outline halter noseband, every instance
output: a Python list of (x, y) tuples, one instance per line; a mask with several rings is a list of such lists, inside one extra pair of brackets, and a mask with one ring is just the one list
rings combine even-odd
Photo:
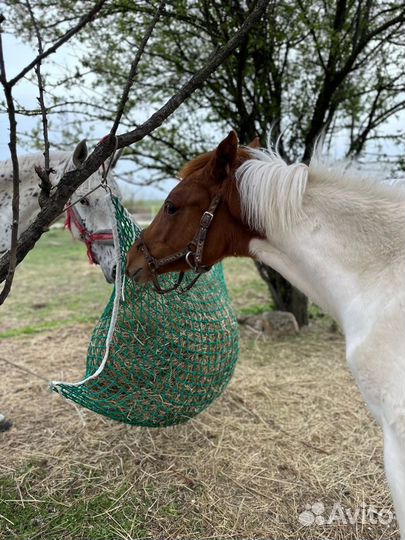
[(78, 230), (81, 240), (86, 244), (87, 250), (87, 255), (91, 264), (96, 264), (96, 260), (93, 251), (93, 244), (97, 243), (107, 245), (114, 245), (112, 230), (110, 229), (101, 229), (91, 233), (86, 227), (78, 211), (74, 205), (69, 205), (66, 210), (66, 216), (65, 227), (71, 231), (72, 222)]
[[(201, 218), (199, 228), (192, 241), (183, 249), (171, 255), (158, 259), (152, 255), (143, 238), (143, 233), (141, 233), (139, 248), (142, 252), (150, 270), (155, 290), (160, 294), (164, 294), (178, 289), (178, 293), (183, 293), (191, 289), (203, 273), (208, 272), (212, 267), (202, 265), (202, 260), (205, 243), (208, 230), (212, 222), (216, 210), (221, 198), (218, 194), (212, 200), (208, 209)], [(184, 258), (188, 265), (197, 275), (187, 286), (180, 288), (184, 276), (184, 272), (180, 272), (176, 284), (169, 288), (164, 289), (160, 286), (157, 275), (157, 270), (165, 266)]]

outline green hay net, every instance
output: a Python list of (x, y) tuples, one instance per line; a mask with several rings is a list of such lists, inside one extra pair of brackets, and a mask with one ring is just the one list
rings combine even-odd
[[(93, 332), (88, 349), (85, 379), (78, 383), (51, 382), (51, 388), (70, 400), (109, 418), (138, 426), (160, 427), (183, 423), (198, 414), (219, 397), (231, 379), (239, 351), (238, 328), (228, 294), (221, 265), (216, 265), (211, 271), (203, 276), (189, 292), (182, 294), (174, 291), (165, 295), (158, 295), (151, 285), (140, 286), (118, 274), (114, 291)], [(118, 200), (113, 197), (112, 210), (116, 219), (114, 234), (115, 244), (120, 251), (122, 276), (125, 270), (126, 253), (140, 232)], [(169, 274), (160, 278), (165, 287), (174, 282), (177, 276)], [(183, 281), (192, 280), (193, 274), (186, 275)], [(108, 334), (110, 334), (108, 352), (105, 356)], [(116, 312), (116, 322), (110, 322)], [(114, 300), (117, 307), (114, 312)]]

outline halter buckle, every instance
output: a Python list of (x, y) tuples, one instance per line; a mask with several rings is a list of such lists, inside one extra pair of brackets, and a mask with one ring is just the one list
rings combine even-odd
[(207, 229), (210, 225), (212, 221), (214, 216), (212, 212), (209, 211), (205, 211), (200, 221), (200, 227), (204, 229)]

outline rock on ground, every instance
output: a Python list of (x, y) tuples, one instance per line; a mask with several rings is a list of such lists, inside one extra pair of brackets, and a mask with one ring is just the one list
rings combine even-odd
[(254, 315), (245, 317), (241, 317), (238, 319), (240, 323), (245, 325), (269, 337), (275, 338), (297, 334), (300, 331), (296, 319), (292, 313), (280, 311), (272, 311), (270, 312), (265, 312), (258, 315)]

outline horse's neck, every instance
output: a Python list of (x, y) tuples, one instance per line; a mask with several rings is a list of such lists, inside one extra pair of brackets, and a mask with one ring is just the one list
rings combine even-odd
[(309, 183), (303, 202), (303, 208), (307, 218), (288, 232), (275, 232), (269, 240), (252, 242), (251, 249), (261, 260), (274, 268), (338, 320), (347, 335), (354, 330), (356, 323), (363, 324), (363, 317), (370, 319), (383, 308), (391, 294), (397, 299), (401, 281), (405, 279), (405, 204), (389, 198), (376, 202), (375, 197), (347, 193), (347, 187), (340, 190), (335, 186), (330, 189)]

